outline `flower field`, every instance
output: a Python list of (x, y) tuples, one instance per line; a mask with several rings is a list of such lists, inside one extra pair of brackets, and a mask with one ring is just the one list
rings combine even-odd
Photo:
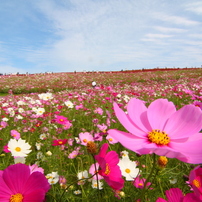
[[(119, 201), (132, 202), (165, 202), (202, 201), (202, 155), (202, 103), (202, 68), (183, 69), (143, 71), (101, 72), (85, 72), (19, 75), (8, 75), (0, 77), (0, 138), (1, 151), (0, 158), (0, 201), (17, 202), (24, 202), (28, 201), (39, 202), (91, 201), (108, 202)], [(96, 81), (96, 86), (92, 86), (92, 81)]]

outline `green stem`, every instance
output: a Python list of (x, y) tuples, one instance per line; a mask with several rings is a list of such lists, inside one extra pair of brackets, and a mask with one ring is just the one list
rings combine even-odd
[[(62, 202), (62, 198), (65, 193), (71, 186), (79, 181), (81, 181), (79, 180), (81, 179), (77, 180), (72, 183), (68, 186), (66, 187), (68, 188), (64, 189), (63, 193), (62, 193), (60, 198), (59, 201), (60, 202)], [(84, 178), (81, 180), (86, 180), (90, 179), (95, 175), (97, 174), (95, 174), (90, 177), (88, 178)]]
[(156, 156), (157, 155), (153, 154), (153, 165), (151, 171), (144, 184), (144, 187), (140, 198), (141, 200), (140, 201), (142, 202), (145, 196), (145, 194), (148, 189), (147, 188), (147, 184), (152, 176), (153, 173), (155, 169), (156, 163)]
[(98, 201), (100, 201), (100, 196), (99, 189), (99, 185), (98, 174), (96, 165), (96, 161), (93, 155), (92, 156), (94, 161), (95, 171), (97, 184), (98, 194)]

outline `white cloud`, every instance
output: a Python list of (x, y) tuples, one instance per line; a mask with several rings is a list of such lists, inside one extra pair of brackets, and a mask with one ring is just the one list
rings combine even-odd
[(199, 2), (193, 2), (186, 5), (185, 7), (187, 11), (190, 11), (200, 15), (202, 15), (202, 2), (201, 1)]
[(161, 32), (166, 33), (171, 33), (169, 32), (174, 33), (180, 33), (187, 32), (187, 29), (178, 28), (168, 27), (158, 26), (154, 26), (154, 30), (155, 29)]
[(170, 24), (174, 25), (174, 24), (178, 25), (187, 26), (196, 26), (201, 24), (200, 22), (195, 20), (191, 20), (186, 17), (183, 17), (174, 15), (170, 15), (163, 13), (156, 12), (158, 13), (154, 13), (153, 16), (155, 18), (156, 18), (161, 21), (168, 22)]
[[(184, 61), (188, 60), (186, 48), (192, 48), (199, 51), (199, 55), (202, 52), (197, 46), (201, 47), (201, 36), (202, 30), (200, 20), (192, 13), (191, 9), (201, 5), (189, 4), (193, 6), (187, 7), (189, 0), (172, 2), (174, 1), (150, 0), (139, 1), (129, 0), (105, 0), (101, 1), (87, 0), (83, 1), (77, 0), (62, 1), (52, 0), (37, 0), (30, 3), (30, 8), (28, 7), (29, 3), (26, 3), (26, 14), (21, 15), (17, 22), (26, 18), (27, 22), (31, 22), (28, 27), (31, 33), (33, 28), (41, 32), (41, 28), (45, 34), (42, 39), (39, 35), (37, 40), (36, 35), (28, 33), (23, 33), (23, 36), (14, 35), (14, 36), (23, 40), (16, 40), (14, 45), (7, 43), (2, 49), (0, 43), (0, 50), (1, 54), (0, 59), (1, 63), (13, 67), (16, 61), (21, 69), (21, 65), (30, 72), (58, 71), (91, 70), (103, 69), (107, 70), (116, 69), (125, 65), (128, 68), (143, 68), (148, 65), (152, 68), (164, 63), (165, 65), (175, 63), (176, 57), (173, 57), (175, 52), (179, 50), (180, 59)], [(196, 58), (191, 53), (189, 60)], [(27, 43), (23, 43), (24, 36)], [(25, 24), (20, 24), (21, 28)]]

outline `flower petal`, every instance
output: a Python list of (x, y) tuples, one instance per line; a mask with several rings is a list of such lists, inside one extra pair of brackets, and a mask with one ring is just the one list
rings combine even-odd
[(163, 130), (166, 122), (169, 117), (174, 113), (176, 112), (176, 109), (173, 103), (168, 101), (167, 99), (158, 99), (154, 101), (149, 105), (147, 112), (148, 119), (150, 124), (152, 128), (152, 129), (156, 129)]
[[(202, 146), (201, 148), (202, 142), (202, 136), (201, 133), (199, 133), (197, 134), (196, 135), (196, 139), (192, 138), (188, 139), (187, 141), (183, 143), (173, 142), (170, 143), (170, 147), (173, 149), (178, 151), (187, 157), (187, 160), (183, 162), (194, 164), (198, 164), (202, 163)], [(198, 138), (198, 135), (200, 135), (201, 137), (201, 139)], [(182, 159), (178, 158), (178, 159), (183, 161)]]
[(127, 114), (121, 109), (119, 107), (115, 102), (114, 104), (114, 109), (116, 116), (120, 122), (125, 128), (127, 130), (132, 134), (136, 134), (135, 135), (140, 137), (146, 132), (144, 132), (132, 121), (131, 120)]
[(135, 123), (138, 127), (147, 132), (152, 130), (150, 125), (147, 119), (146, 113), (147, 109), (147, 108), (144, 103), (144, 101), (134, 98), (132, 98), (128, 103), (127, 107), (127, 111), (129, 116), (133, 123)]
[(24, 196), (23, 201), (30, 202), (44, 202), (45, 194), (44, 190), (42, 189), (35, 189), (33, 190), (29, 193), (25, 195)]
[[(136, 152), (140, 154), (147, 154), (150, 153), (150, 150), (146, 149), (146, 145), (148, 144), (147, 139), (148, 138), (140, 138), (133, 135), (132, 134), (121, 131), (114, 129), (110, 129), (109, 131), (108, 129), (108, 134), (109, 134), (115, 139), (121, 143), (124, 147), (132, 151)], [(141, 150), (141, 153), (140, 152)]]
[(17, 193), (22, 193), (24, 186), (24, 185), (27, 181), (30, 175), (30, 170), (28, 166), (24, 164), (14, 164), (16, 165), (11, 165), (4, 170), (3, 172), (3, 176), (2, 176), (5, 182), (10, 189), (14, 194)]
[(44, 191), (45, 192), (47, 192), (50, 188), (50, 186), (47, 179), (46, 178), (41, 172), (36, 171), (32, 173), (27, 181), (24, 185), (23, 192), (22, 194), (25, 195), (29, 194), (34, 190), (40, 189)]
[(166, 190), (166, 196), (169, 202), (178, 202), (182, 200), (184, 196), (183, 195), (182, 191), (178, 188), (172, 188), (168, 190)]
[(164, 130), (172, 139), (176, 139), (185, 138), (190, 136), (194, 134), (199, 132), (201, 128), (202, 124), (202, 113), (200, 109), (192, 105), (186, 105), (173, 114), (169, 119), (165, 126)]

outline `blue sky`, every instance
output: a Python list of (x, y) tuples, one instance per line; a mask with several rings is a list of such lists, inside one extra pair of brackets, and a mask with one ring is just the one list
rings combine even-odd
[(0, 73), (13, 73), (17, 72), (22, 73), (36, 73), (53, 71), (54, 72), (93, 71), (111, 71), (131, 69), (175, 67), (201, 67), (202, 63), (202, 0), (101, 0), (17, 0), (8, 0), (0, 2)]

